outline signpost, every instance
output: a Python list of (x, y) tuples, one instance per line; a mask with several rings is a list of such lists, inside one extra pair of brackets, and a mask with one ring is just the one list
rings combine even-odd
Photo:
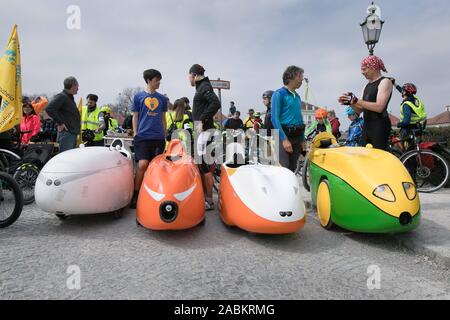
[(210, 80), (211, 83), (213, 88), (218, 90), (219, 94), (219, 99), (221, 107), (220, 112), (220, 125), (221, 129), (223, 125), (222, 122), (223, 122), (222, 115), (223, 115), (222, 108), (222, 98), (221, 91), (224, 90), (230, 90), (231, 88), (231, 82), (222, 80), (220, 78), (217, 80)]

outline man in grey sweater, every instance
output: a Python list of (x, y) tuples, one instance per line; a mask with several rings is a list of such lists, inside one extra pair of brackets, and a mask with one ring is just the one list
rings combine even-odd
[(62, 152), (76, 148), (77, 138), (81, 131), (81, 118), (74, 97), (77, 93), (79, 89), (79, 85), (77, 79), (73, 77), (69, 77), (64, 80), (64, 90), (55, 96), (51, 102), (47, 106), (46, 111), (50, 117), (54, 120), (57, 125), (58, 133), (57, 141), (59, 145), (60, 152)]

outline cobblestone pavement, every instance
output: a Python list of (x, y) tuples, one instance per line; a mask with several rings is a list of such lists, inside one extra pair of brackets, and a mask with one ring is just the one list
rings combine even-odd
[[(295, 235), (279, 236), (265, 236), (252, 234), (236, 229), (229, 229), (222, 224), (217, 212), (208, 213), (206, 226), (183, 232), (154, 232), (136, 227), (134, 211), (128, 211), (123, 218), (117, 220), (110, 215), (76, 216), (63, 221), (40, 211), (34, 204), (27, 207), (18, 221), (11, 227), (0, 231), (0, 299), (274, 299), (278, 300), (293, 299), (446, 299), (450, 299), (449, 270), (444, 264), (437, 263), (425, 256), (421, 256), (404, 247), (392, 236), (352, 234), (341, 230), (328, 232), (320, 227), (314, 214), (310, 212), (308, 216), (309, 220), (304, 230)], [(81, 272), (81, 290), (70, 290), (67, 283), (73, 274), (68, 274), (68, 267), (76, 265)], [(368, 268), (374, 264), (380, 269), (380, 289), (369, 290), (367, 283), (372, 274), (368, 274)]]

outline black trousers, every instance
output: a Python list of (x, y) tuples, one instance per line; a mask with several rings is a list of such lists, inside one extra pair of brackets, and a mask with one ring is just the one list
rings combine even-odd
[(381, 119), (365, 120), (362, 133), (362, 138), (363, 146), (366, 146), (368, 144), (372, 144), (374, 148), (383, 150), (387, 151), (389, 146), (389, 139), (392, 128), (391, 123), (389, 118), (379, 118)]

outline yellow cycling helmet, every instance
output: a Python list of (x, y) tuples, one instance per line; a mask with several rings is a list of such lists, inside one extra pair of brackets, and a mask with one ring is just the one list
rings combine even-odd
[(104, 106), (101, 108), (101, 112), (103, 112), (109, 114), (111, 113), (111, 108), (108, 106)]

